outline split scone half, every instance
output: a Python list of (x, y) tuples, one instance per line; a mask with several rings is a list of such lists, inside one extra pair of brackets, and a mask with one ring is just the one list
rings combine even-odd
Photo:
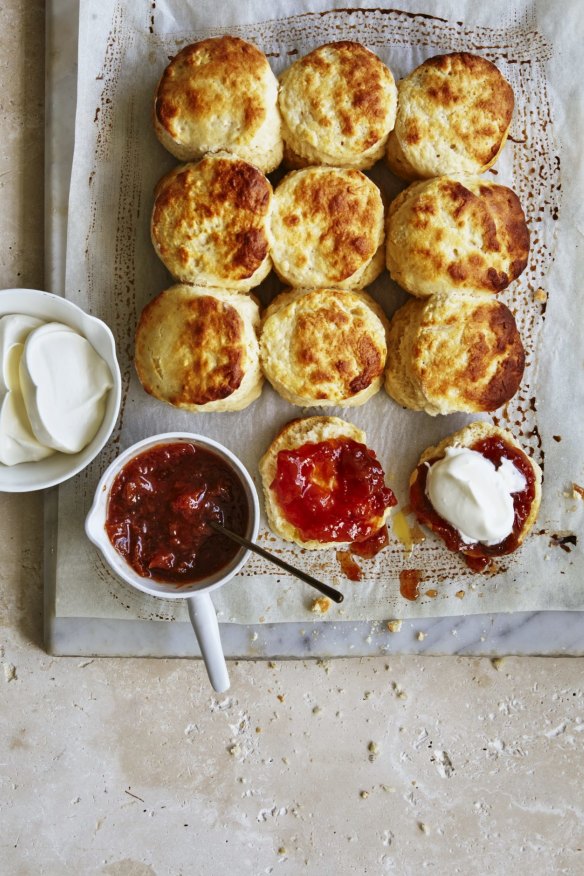
[(230, 154), (223, 152), (205, 156), (201, 161), (177, 167), (160, 180), (156, 188), (151, 224), (151, 236), (155, 251), (173, 277), (181, 282), (245, 292), (258, 285), (272, 269), (268, 240), (268, 225), (273, 189), (267, 178), (256, 167)]
[(468, 565), (476, 571), (484, 569), (493, 558), (511, 553), (521, 545), (536, 520), (541, 500), (542, 472), (537, 463), (527, 455), (510, 432), (486, 422), (475, 422), (424, 451), (410, 479), (410, 504), (419, 521), (442, 539), (449, 550), (463, 553)]
[(156, 296), (143, 310), (137, 327), (135, 343), (135, 365), (138, 376), (146, 392), (158, 399), (178, 408), (194, 412), (213, 412), (236, 411), (245, 408), (260, 395), (263, 382), (259, 361), (258, 333), (260, 321), (259, 307), (253, 296), (245, 296), (224, 290), (186, 285), (176, 285)]
[(361, 289), (373, 282), (384, 268), (384, 209), (380, 191), (376, 185), (360, 171), (346, 168), (312, 167), (289, 173), (275, 189), (269, 224), (270, 247), (274, 268), (281, 280), (295, 288), (316, 288), (327, 286), (338, 288)]
[(312, 290), (299, 289), (286, 291), (277, 296), (265, 311), (260, 338), (260, 355), (263, 372), (275, 390), (290, 403), (305, 407), (332, 405), (347, 407), (362, 405), (382, 387), (387, 350), (388, 322), (382, 310), (372, 297), (363, 292), (325, 288)]
[(154, 129), (162, 145), (181, 161), (197, 161), (209, 152), (227, 151), (254, 165), (266, 174), (281, 164), (283, 152), (280, 115), (277, 103), (278, 83), (266, 57), (255, 45), (237, 37), (226, 35), (201, 41), (184, 47), (168, 64), (157, 86), (154, 104)]
[(513, 397), (519, 388), (525, 365), (525, 352), (513, 314), (506, 305), (492, 295), (451, 292), (411, 300), (396, 311), (391, 320), (388, 338), (388, 353), (385, 383), (386, 392), (399, 404), (410, 409), (424, 411), (432, 416), (457, 412), (486, 412), (498, 409)]
[(364, 543), (378, 535), (396, 501), (392, 491), (386, 486), (383, 469), (372, 450), (366, 447), (366, 434), (354, 425), (335, 417), (320, 416), (294, 420), (285, 425), (272, 442), (259, 464), (269, 525), (274, 532), (282, 538), (308, 549), (320, 549)]
[(414, 296), (423, 297), (452, 290), (498, 293), (519, 277), (527, 265), (530, 241), (528, 229), (519, 199), (511, 189), (476, 177), (459, 175), (418, 182), (409, 186), (391, 203), (388, 211), (386, 241), (388, 270), (395, 281)]
[(287, 167), (296, 168), (312, 165), (323, 165), (368, 169), (383, 156), (388, 136), (394, 125), (397, 105), (397, 91), (391, 71), (375, 54), (359, 43), (351, 41), (340, 41), (320, 46), (295, 62), (280, 76), (279, 105), (283, 121), (284, 162)]
[(394, 128), (388, 139), (386, 157), (389, 168), (398, 176), (407, 180), (422, 179), (457, 173), (482, 174), (494, 164), (507, 138), (514, 108), (513, 89), (494, 64), (482, 57), (464, 52), (432, 56), (398, 83), (398, 109)]

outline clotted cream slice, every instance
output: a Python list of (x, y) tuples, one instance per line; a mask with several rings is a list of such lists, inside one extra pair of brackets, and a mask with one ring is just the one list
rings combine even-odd
[(96, 433), (104, 417), (107, 393), (113, 384), (111, 370), (86, 339), (69, 327), (59, 323), (48, 323), (30, 332), (26, 341), (19, 369), (20, 383), (27, 412), (35, 436), (43, 444), (66, 453), (76, 453), (88, 444)]

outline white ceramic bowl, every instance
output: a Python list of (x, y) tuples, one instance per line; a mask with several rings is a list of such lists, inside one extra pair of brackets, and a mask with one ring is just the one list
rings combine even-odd
[(111, 435), (119, 413), (121, 394), (121, 377), (116, 355), (114, 338), (108, 326), (100, 320), (86, 313), (74, 303), (60, 296), (44, 291), (25, 289), (0, 290), (0, 317), (10, 314), (25, 314), (47, 321), (61, 322), (80, 332), (92, 345), (109, 366), (113, 380), (113, 386), (109, 392), (103, 421), (92, 441), (82, 450), (75, 454), (56, 453), (42, 460), (10, 466), (0, 465), (0, 492), (26, 492), (48, 488), (67, 480), (85, 468), (97, 455)]
[(247, 470), (239, 459), (227, 448), (211, 439), (198, 434), (179, 432), (172, 432), (157, 435), (141, 440), (120, 454), (105, 471), (96, 489), (94, 500), (85, 522), (86, 534), (97, 547), (112, 570), (125, 581), (142, 592), (165, 598), (183, 598), (203, 590), (212, 591), (236, 575), (250, 556), (250, 551), (241, 548), (230, 563), (208, 577), (188, 585), (175, 586), (171, 583), (160, 583), (152, 579), (140, 576), (113, 547), (105, 529), (110, 489), (117, 475), (130, 460), (141, 453), (158, 445), (178, 443), (192, 443), (214, 452), (236, 472), (244, 488), (248, 503), (249, 516), (246, 537), (252, 541), (257, 538), (260, 517), (258, 496), (255, 486)]

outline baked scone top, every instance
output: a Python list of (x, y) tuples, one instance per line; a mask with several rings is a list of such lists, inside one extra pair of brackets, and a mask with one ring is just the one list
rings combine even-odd
[(167, 66), (157, 88), (154, 113), (155, 130), (164, 146), (181, 160), (197, 160), (210, 151), (228, 150), (255, 164), (266, 172), (275, 168), (282, 159), (281, 125), (277, 103), (278, 84), (266, 57), (256, 46), (237, 37), (226, 35), (221, 37), (206, 39), (183, 48)]
[(389, 137), (387, 157), (391, 170), (406, 179), (429, 178), (452, 173), (482, 173), (494, 163), (506, 139), (513, 112), (514, 100), (512, 88), (495, 65), (481, 56), (462, 52), (431, 57), (398, 83), (399, 102), (394, 131)]
[(511, 189), (473, 176), (458, 175), (414, 183), (398, 195), (389, 208), (387, 222), (387, 267), (394, 280), (414, 295), (425, 296), (452, 289), (497, 293), (519, 276), (526, 267), (529, 250), (529, 233), (519, 199)]
[(382, 154), (387, 137), (394, 124), (397, 100), (397, 90), (391, 72), (376, 55), (357, 42), (341, 41), (320, 46), (293, 64), (280, 77), (279, 104), (283, 119), (283, 135), (286, 144), (300, 160), (299, 166), (306, 164), (324, 164), (365, 168), (371, 166)]
[(491, 296), (466, 293), (442, 293), (425, 299), (412, 299), (397, 311), (390, 322), (386, 387), (388, 394), (402, 405), (434, 415), (459, 411), (474, 412), (493, 411), (505, 403), (517, 392), (524, 369), (525, 353), (513, 315), (507, 306)]
[(163, 292), (149, 302), (142, 312), (136, 332), (135, 363), (139, 378), (146, 392), (177, 407), (189, 410), (237, 410), (243, 408), (259, 395), (262, 382), (256, 333), (259, 326), (259, 307), (253, 298), (210, 288), (204, 288), (187, 285), (176, 285)]
[(252, 165), (227, 153), (208, 155), (199, 162), (180, 166), (163, 177), (156, 188), (151, 230), (153, 243), (157, 253), (172, 275), (182, 281), (246, 291), (261, 282), (270, 270), (271, 262), (268, 252), (267, 225), (273, 189), (266, 177)]
[(275, 189), (270, 221), (271, 252), (275, 269), (282, 279), (295, 287), (312, 288), (329, 285), (357, 288), (372, 280), (367, 269), (383, 240), (384, 232), (384, 211), (380, 192), (376, 185), (358, 170), (326, 167), (311, 167), (288, 174)]
[(387, 349), (386, 342), (387, 321), (379, 305), (366, 293), (331, 289), (313, 290), (291, 290), (278, 295), (265, 312), (260, 340), (260, 353), (264, 373), (278, 392), (290, 402), (301, 405), (361, 404), (381, 387)]

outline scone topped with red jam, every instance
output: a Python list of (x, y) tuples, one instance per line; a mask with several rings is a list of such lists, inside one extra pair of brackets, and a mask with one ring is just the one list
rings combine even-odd
[(275, 534), (309, 549), (319, 549), (350, 544), (362, 544), (370, 539), (375, 539), (384, 527), (391, 508), (397, 503), (393, 493), (386, 485), (384, 471), (373, 451), (367, 447), (365, 433), (352, 424), (335, 417), (322, 417), (292, 420), (278, 434), (261, 460), (260, 465), (269, 524)]
[(510, 432), (485, 422), (476, 422), (444, 439), (440, 444), (425, 451), (410, 479), (410, 504), (419, 521), (440, 537), (449, 549), (463, 554), (469, 567), (479, 572), (487, 567), (492, 558), (512, 553), (521, 545), (534, 523), (540, 506), (542, 473), (537, 463), (526, 454)]

